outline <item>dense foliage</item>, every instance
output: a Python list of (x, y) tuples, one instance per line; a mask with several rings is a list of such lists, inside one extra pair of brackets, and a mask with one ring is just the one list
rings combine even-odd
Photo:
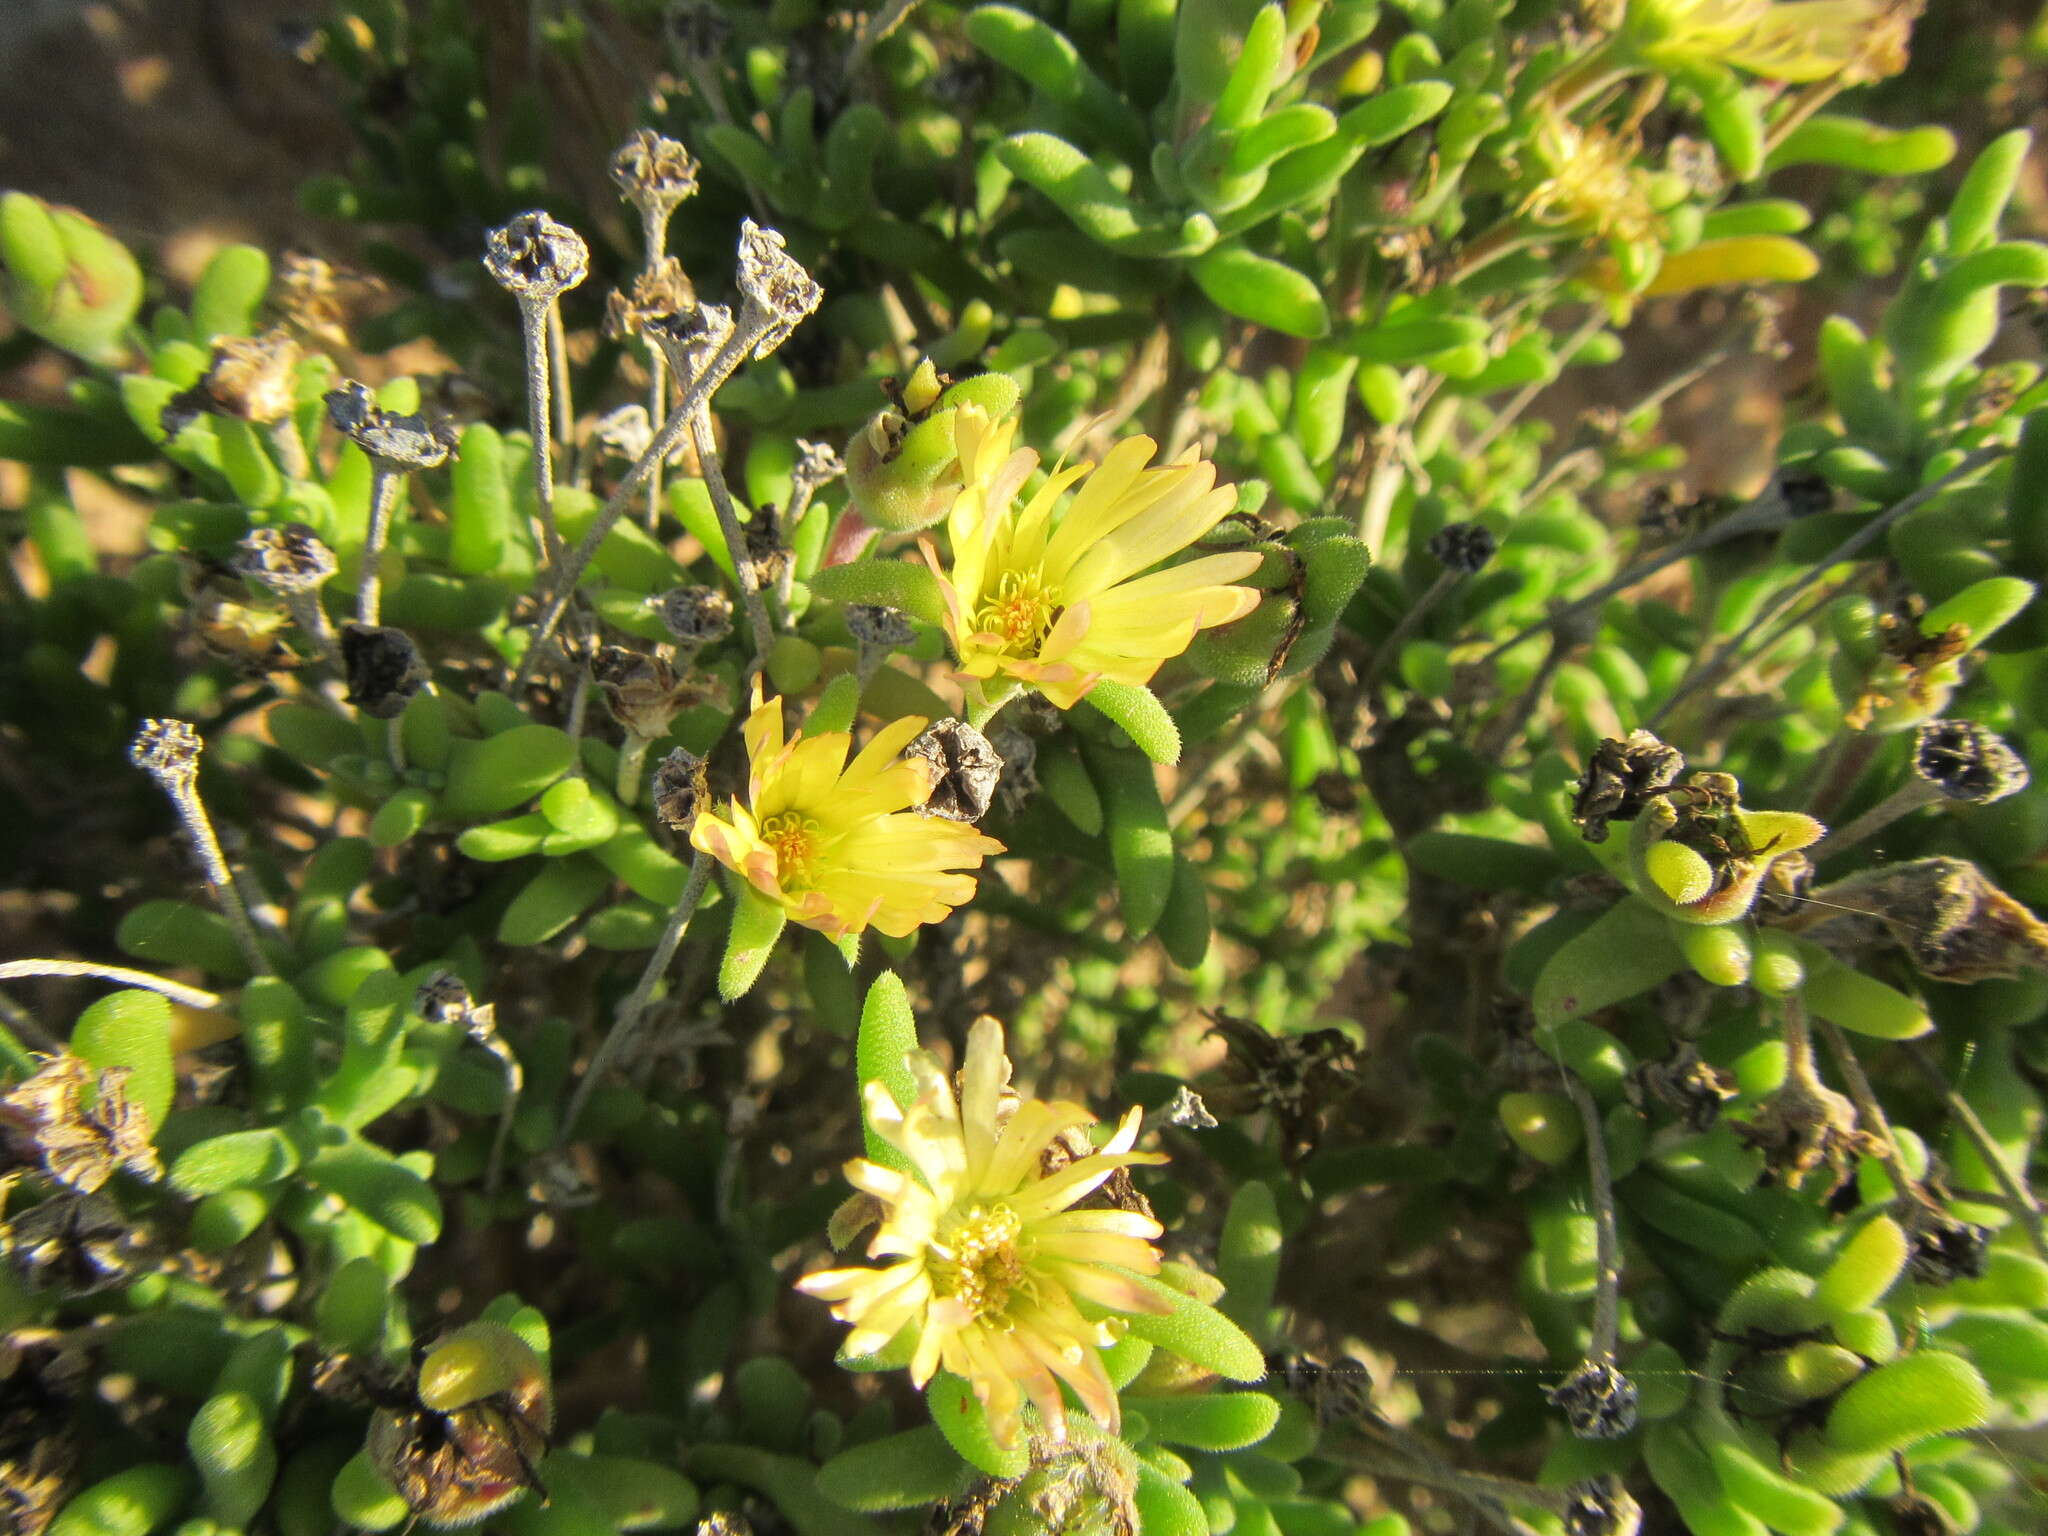
[[(2048, 248), (2005, 232), (2030, 142), (1903, 117), (1977, 88), (1914, 62), (1915, 6), (1883, 0), (1039, 0), (1035, 5), (542, 3), (505, 35), (459, 0), (345, 0), (299, 50), (354, 125), (350, 169), (303, 187), (336, 260), (225, 247), (184, 294), (80, 211), (0, 195), (0, 292), (18, 398), (0, 400), (0, 499), (9, 541), (0, 698), (20, 937), (0, 967), (0, 1527), (27, 1536), (195, 1536), (476, 1523), (526, 1536), (641, 1530), (1339, 1536), (1445, 1532), (1842, 1536), (2039, 1530), (2048, 1378), (2048, 1231), (2030, 1183), (2048, 1063), (2048, 792), (2027, 774), (2048, 734), (2048, 397), (2032, 329)], [(1747, 483), (1663, 430), (1669, 402), (1742, 359), (1766, 406), (1774, 465)], [(147, 519), (139, 556), (102, 536), (110, 503)]]

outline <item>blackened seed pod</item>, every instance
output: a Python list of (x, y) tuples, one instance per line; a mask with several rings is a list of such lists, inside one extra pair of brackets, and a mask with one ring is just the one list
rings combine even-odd
[(1793, 518), (1811, 517), (1830, 510), (1834, 500), (1833, 486), (1817, 472), (1801, 470), (1780, 470), (1774, 487), (1787, 515)]
[(904, 757), (929, 763), (933, 780), (931, 791), (919, 809), (922, 814), (968, 823), (978, 821), (988, 809), (1002, 775), (1003, 761), (985, 736), (963, 720), (947, 719), (935, 722), (906, 747)]
[(709, 805), (708, 765), (704, 759), (681, 747), (669, 753), (656, 768), (653, 780), (653, 804), (657, 817), (672, 831), (686, 835), (692, 830), (699, 813)]
[(679, 684), (673, 668), (665, 657), (634, 652), (623, 647), (607, 645), (601, 648), (591, 664), (591, 676), (599, 687), (614, 719), (631, 734), (650, 741), (666, 734), (676, 715), (692, 698), (691, 689)]
[(699, 165), (681, 142), (642, 127), (634, 132), (613, 154), (609, 171), (623, 198), (644, 211), (662, 217), (699, 190)]
[(843, 613), (849, 631), (859, 644), (887, 649), (897, 649), (909, 644), (915, 637), (915, 629), (901, 611), (887, 605), (854, 603), (847, 606)]
[(1569, 1376), (1545, 1394), (1548, 1402), (1562, 1411), (1573, 1434), (1582, 1439), (1618, 1439), (1630, 1433), (1637, 1423), (1638, 1392), (1633, 1382), (1608, 1359), (1588, 1359)]
[(518, 215), (502, 227), (489, 232), (483, 264), (498, 283), (519, 300), (544, 304), (583, 282), (588, 273), (589, 248), (578, 233), (539, 209)]
[(255, 529), (238, 543), (232, 562), (236, 570), (261, 586), (280, 595), (295, 595), (315, 590), (336, 575), (339, 563), (333, 551), (305, 524), (293, 523), (281, 526)]
[(416, 991), (413, 1009), (429, 1024), (455, 1023), (463, 1024), (473, 1007), (472, 995), (466, 983), (452, 971), (436, 971)]
[(1491, 530), (1478, 522), (1454, 522), (1447, 524), (1430, 537), (1427, 546), (1430, 554), (1448, 570), (1462, 574), (1472, 574), (1483, 568), (1497, 552), (1497, 540)]
[(1947, 799), (1982, 806), (2014, 794), (2028, 786), (2030, 775), (2027, 766), (1999, 735), (1964, 719), (1936, 719), (1921, 726), (1916, 733), (1912, 761), (1913, 771)]
[(743, 531), (746, 558), (759, 587), (768, 587), (775, 583), (788, 565), (792, 555), (782, 537), (782, 520), (773, 504), (763, 503), (748, 520)]
[(392, 627), (348, 623), (341, 628), (340, 644), (348, 689), (346, 700), (374, 718), (392, 719), (403, 713), (408, 701), (428, 681), (429, 672), (414, 642), (404, 631)]
[(129, 748), (130, 761), (168, 789), (188, 787), (196, 777), (201, 744), (198, 734), (190, 724), (181, 719), (145, 719)]
[(660, 613), (663, 624), (677, 640), (692, 645), (711, 644), (727, 636), (732, 631), (734, 611), (731, 599), (724, 593), (706, 586), (688, 586), (671, 590), (660, 599)]
[(1686, 766), (1684, 756), (1646, 730), (1637, 729), (1626, 740), (1604, 739), (1593, 753), (1579, 781), (1570, 815), (1589, 843), (1605, 841), (1610, 820), (1634, 820), (1653, 796), (1673, 785)]
[(1905, 1223), (1910, 1243), (1907, 1271), (1912, 1279), (1929, 1286), (1944, 1286), (1962, 1279), (1977, 1279), (1983, 1276), (1992, 1232), (1986, 1227), (1960, 1220), (1924, 1198), (1916, 1202)]
[(1619, 1478), (1611, 1474), (1574, 1483), (1567, 1488), (1563, 1520), (1566, 1536), (1637, 1536), (1643, 1521), (1643, 1511)]
[(408, 471), (436, 469), (447, 462), (457, 447), (458, 436), (451, 422), (430, 420), (423, 415), (387, 411), (377, 406), (372, 392), (359, 381), (347, 380), (323, 396), (331, 423), (372, 458), (396, 469)]

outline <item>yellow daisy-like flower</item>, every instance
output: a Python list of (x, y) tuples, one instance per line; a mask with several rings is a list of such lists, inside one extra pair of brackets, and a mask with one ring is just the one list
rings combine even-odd
[(707, 809), (696, 817), (692, 846), (726, 865), (784, 908), (790, 919), (837, 939), (874, 927), (892, 937), (904, 937), (923, 924), (940, 921), (975, 894), (974, 869), (1004, 846), (961, 822), (917, 814), (934, 787), (932, 765), (899, 755), (928, 722), (909, 716), (881, 728), (849, 764), (852, 736), (845, 731), (785, 737), (781, 698), (762, 700), (758, 693), (743, 734), (751, 759), (747, 803), (732, 799), (723, 817)]
[(1639, 144), (1599, 126), (1581, 126), (1559, 112), (1547, 112), (1532, 141), (1536, 156), (1547, 174), (1524, 199), (1518, 212), (1536, 222), (1592, 237), (1639, 241), (1655, 235), (1658, 219), (1648, 195), (1646, 173), (1636, 160)]
[(1842, 75), (1848, 84), (1896, 73), (1905, 63), (1905, 41), (1918, 7), (1893, 0), (1657, 0), (1631, 0), (1626, 23), (1638, 39), (1639, 56), (1656, 65), (1726, 64), (1767, 79), (1805, 84)]
[(1147, 1215), (1116, 1209), (1071, 1209), (1122, 1167), (1166, 1161), (1162, 1155), (1132, 1151), (1142, 1115), (1134, 1107), (1100, 1151), (1068, 1161), (1064, 1135), (1096, 1119), (1080, 1105), (1007, 1094), (1011, 1071), (1000, 1023), (984, 1015), (970, 1028), (958, 1103), (938, 1061), (922, 1051), (908, 1057), (919, 1090), (914, 1105), (903, 1111), (879, 1080), (864, 1085), (869, 1123), (915, 1170), (905, 1173), (858, 1158), (845, 1166), (847, 1179), (886, 1213), (867, 1250), (884, 1265), (814, 1272), (797, 1283), (799, 1290), (834, 1303), (834, 1316), (853, 1325), (845, 1346), (850, 1355), (873, 1354), (908, 1327), (914, 1336), (911, 1378), (923, 1387), (941, 1366), (972, 1384), (999, 1444), (1015, 1443), (1025, 1402), (1036, 1408), (1047, 1434), (1064, 1441), (1068, 1425), (1059, 1383), (1066, 1382), (1089, 1413), (1113, 1432), (1119, 1426), (1119, 1402), (1098, 1351), (1121, 1334), (1115, 1319), (1088, 1320), (1076, 1301), (1123, 1313), (1163, 1311), (1146, 1291), (1112, 1266), (1146, 1275), (1158, 1272), (1160, 1225)]
[[(1060, 708), (1073, 708), (1101, 678), (1142, 686), (1165, 660), (1184, 652), (1199, 630), (1240, 619), (1258, 606), (1258, 592), (1232, 584), (1257, 570), (1261, 558), (1251, 551), (1213, 554), (1146, 575), (1140, 574), (1201, 538), (1235, 507), (1235, 491), (1214, 485), (1215, 469), (1192, 450), (1171, 464), (1148, 467), (1157, 445), (1142, 435), (1118, 443), (1099, 466), (1081, 463), (1056, 469), (1021, 510), (1012, 505), (1039, 460), (1030, 449), (1012, 451), (1015, 421), (994, 424), (977, 407), (962, 406), (956, 416), (956, 442), (964, 483), (947, 517), (952, 567), (942, 567), (928, 540), (923, 551), (940, 581), (949, 637), (968, 678), (1028, 683)], [(1081, 488), (1062, 509), (1062, 496), (1079, 482)]]

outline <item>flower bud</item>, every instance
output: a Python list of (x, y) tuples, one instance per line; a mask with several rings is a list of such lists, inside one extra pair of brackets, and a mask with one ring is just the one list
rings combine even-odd
[(1430, 554), (1447, 569), (1462, 574), (1472, 574), (1483, 568), (1495, 555), (1498, 546), (1494, 533), (1484, 525), (1476, 522), (1453, 522), (1446, 525), (1430, 537), (1427, 546)]
[(370, 390), (358, 381), (348, 380), (323, 396), (331, 423), (372, 458), (388, 466), (405, 471), (435, 469), (446, 463), (458, 445), (458, 434), (451, 423), (444, 421), (431, 422), (423, 415), (392, 412), (378, 407)]
[(292, 523), (280, 527), (257, 528), (240, 541), (231, 560), (236, 570), (258, 585), (283, 597), (314, 591), (334, 576), (339, 566), (333, 552), (306, 524)]
[(428, 681), (429, 671), (414, 642), (400, 628), (350, 623), (343, 625), (339, 638), (348, 690), (346, 700), (374, 718), (393, 719), (402, 714), (409, 700)]
[(1546, 1392), (1547, 1402), (1563, 1411), (1572, 1432), (1577, 1438), (1601, 1440), (1622, 1438), (1634, 1430), (1638, 1415), (1638, 1394), (1634, 1383), (1610, 1361), (1587, 1359), (1564, 1381)]
[(589, 250), (581, 235), (538, 210), (521, 214), (489, 234), (483, 264), (498, 283), (522, 302), (546, 304), (583, 282), (588, 272)]
[(1913, 772), (1948, 799), (1974, 805), (1990, 804), (2025, 789), (2030, 777), (2027, 766), (2000, 736), (1970, 721), (1940, 718), (1923, 724), (1916, 732), (1912, 762)]
[(932, 724), (904, 749), (905, 758), (929, 765), (932, 788), (918, 810), (923, 814), (963, 822), (976, 822), (987, 812), (1003, 771), (1003, 762), (986, 738), (970, 724), (959, 719), (943, 719)]
[(686, 836), (694, 827), (698, 814), (709, 806), (708, 765), (704, 759), (681, 747), (669, 753), (656, 768), (653, 779), (652, 801), (656, 816), (671, 830)]

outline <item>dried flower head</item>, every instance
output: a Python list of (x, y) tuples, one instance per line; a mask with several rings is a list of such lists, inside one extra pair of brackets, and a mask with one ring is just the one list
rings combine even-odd
[(1580, 1439), (1618, 1439), (1632, 1432), (1638, 1420), (1638, 1392), (1635, 1384), (1608, 1359), (1585, 1359), (1566, 1379), (1547, 1391), (1545, 1400), (1562, 1411), (1573, 1434)]
[(439, 1526), (465, 1526), (489, 1517), (528, 1490), (545, 1488), (534, 1468), (546, 1453), (554, 1405), (544, 1363), (517, 1336), (498, 1324), (474, 1323), (455, 1331), (424, 1354), (416, 1380), (396, 1390), (378, 1383), (365, 1384), (377, 1406), (365, 1441), (372, 1464), (417, 1515)]
[(673, 589), (659, 600), (659, 610), (663, 624), (678, 641), (695, 646), (715, 643), (729, 635), (733, 627), (734, 609), (731, 598), (719, 590), (706, 586), (690, 586)]
[(523, 303), (545, 305), (586, 280), (590, 250), (580, 234), (537, 209), (521, 214), (489, 233), (483, 263), (494, 279)]
[(755, 323), (768, 328), (752, 352), (756, 360), (767, 357), (800, 322), (819, 307), (823, 291), (803, 266), (787, 253), (785, 238), (776, 230), (756, 225), (752, 219), (743, 219), (739, 244), (736, 282)]
[(597, 445), (612, 455), (630, 460), (636, 460), (643, 456), (652, 445), (654, 432), (645, 406), (635, 402), (615, 407), (598, 418), (593, 438)]
[(699, 165), (679, 141), (642, 127), (634, 132), (613, 155), (609, 171), (623, 198), (653, 217), (666, 217), (675, 207), (699, 191)]
[(1916, 732), (1911, 762), (1913, 772), (1947, 799), (1973, 805), (1986, 805), (2024, 790), (2031, 779), (2027, 766), (1999, 735), (1965, 719), (1935, 719), (1920, 726)]
[(346, 380), (323, 397), (331, 423), (374, 460), (401, 471), (432, 470), (445, 464), (459, 446), (459, 432), (451, 421), (431, 421), (424, 415), (387, 411), (376, 405), (374, 394), (360, 381)]
[(306, 524), (294, 523), (255, 529), (238, 542), (232, 562), (236, 571), (270, 591), (285, 596), (315, 591), (335, 575), (339, 565), (335, 554)]
[(288, 417), (296, 407), (297, 371), (302, 352), (288, 332), (280, 328), (256, 337), (224, 337), (215, 341), (206, 374), (191, 388), (180, 393), (164, 406), (160, 422), (166, 432), (174, 436), (200, 414), (216, 414), (264, 425)]
[(652, 801), (657, 817), (673, 831), (687, 835), (694, 827), (699, 814), (711, 805), (708, 781), (708, 766), (705, 759), (680, 747), (670, 751), (657, 767), (653, 778)]
[(126, 1096), (131, 1069), (121, 1065), (94, 1071), (83, 1060), (67, 1051), (45, 1058), (34, 1073), (0, 1098), (0, 1126), (19, 1153), (35, 1161), (47, 1176), (61, 1186), (82, 1194), (98, 1190), (121, 1168), (152, 1182), (162, 1173), (146, 1114)]
[(613, 290), (608, 296), (603, 332), (607, 338), (616, 339), (638, 335), (651, 323), (683, 315), (696, 306), (695, 290), (678, 260), (666, 256), (635, 275), (629, 290)]
[(1448, 570), (1464, 574), (1472, 574), (1483, 568), (1497, 552), (1498, 544), (1491, 530), (1478, 522), (1455, 522), (1447, 524), (1430, 537), (1427, 547), (1431, 555)]
[(762, 700), (759, 693), (744, 732), (750, 760), (748, 798), (731, 800), (724, 816), (705, 810), (695, 821), (692, 844), (741, 875), (797, 922), (837, 939), (873, 927), (893, 937), (903, 937), (925, 923), (940, 921), (974, 894), (974, 869), (1004, 846), (964, 825), (916, 814), (935, 786), (932, 765), (899, 755), (927, 723), (920, 717), (901, 718), (880, 729), (849, 762), (852, 738), (846, 731), (785, 737), (781, 698)]
[(1747, 1145), (1765, 1155), (1765, 1178), (1797, 1190), (1815, 1170), (1825, 1170), (1824, 1200), (1842, 1188), (1852, 1174), (1856, 1158), (1875, 1150), (1876, 1142), (1858, 1127), (1855, 1107), (1849, 1099), (1822, 1084), (1812, 1070), (1810, 1058), (1794, 1054), (1784, 1084), (1760, 1104), (1747, 1121), (1733, 1124), (1736, 1135)]
[(863, 1088), (868, 1124), (904, 1161), (894, 1168), (857, 1158), (845, 1166), (848, 1182), (880, 1204), (884, 1218), (867, 1251), (883, 1265), (814, 1272), (797, 1283), (800, 1291), (835, 1303), (833, 1315), (854, 1326), (844, 1345), (847, 1355), (873, 1354), (906, 1330), (913, 1342), (910, 1376), (921, 1387), (942, 1367), (970, 1382), (1000, 1443), (1016, 1443), (1027, 1401), (1055, 1444), (1069, 1438), (1063, 1381), (1095, 1419), (1114, 1433), (1120, 1421), (1115, 1389), (1097, 1351), (1121, 1335), (1115, 1320), (1087, 1321), (1077, 1300), (1117, 1314), (1165, 1310), (1150, 1292), (1119, 1271), (1157, 1274), (1159, 1223), (1138, 1211), (1074, 1208), (1124, 1167), (1166, 1159), (1132, 1150), (1142, 1116), (1133, 1108), (1101, 1149), (1046, 1174), (1043, 1159), (1058, 1137), (1095, 1119), (1081, 1105), (1008, 1095), (1011, 1068), (998, 1021), (983, 1015), (970, 1028), (957, 1098), (938, 1060), (921, 1051), (907, 1057), (918, 1097), (906, 1111), (879, 1080)]
[(119, 1205), (104, 1192), (57, 1194), (0, 1223), (0, 1252), (31, 1287), (53, 1289), (67, 1297), (89, 1295), (133, 1280), (152, 1247), (150, 1237), (124, 1214)]
[(411, 697), (428, 681), (429, 671), (414, 641), (402, 630), (392, 627), (350, 623), (343, 625), (339, 638), (348, 690), (346, 700), (374, 718), (392, 719), (402, 714)]
[(830, 445), (797, 438), (796, 443), (797, 457), (791, 474), (796, 496), (807, 496), (846, 474), (846, 464)]
[(774, 504), (764, 503), (751, 513), (742, 527), (745, 557), (758, 587), (767, 588), (775, 584), (792, 559), (792, 552), (784, 540), (782, 521)]
[(1283, 1151), (1290, 1159), (1312, 1151), (1320, 1133), (1324, 1111), (1356, 1087), (1356, 1050), (1341, 1030), (1321, 1029), (1300, 1034), (1274, 1035), (1255, 1022), (1219, 1010), (1212, 1013), (1212, 1032), (1223, 1037), (1228, 1050), (1205, 1097), (1216, 1112), (1232, 1118), (1270, 1112), (1278, 1124)]
[(1977, 1279), (1983, 1277), (1992, 1235), (1990, 1228), (1958, 1219), (1921, 1191), (1907, 1200), (1900, 1220), (1909, 1240), (1907, 1275), (1922, 1285), (1941, 1287), (1963, 1279)]
[(465, 1027), (476, 1006), (467, 983), (452, 971), (440, 970), (428, 977), (415, 992), (413, 1009), (425, 1021), (431, 1024), (453, 1023)]
[(731, 337), (735, 326), (731, 311), (725, 306), (701, 303), (692, 308), (669, 315), (652, 314), (643, 318), (643, 333), (659, 347), (680, 384), (685, 386), (705, 370)]
[[(992, 423), (978, 406), (962, 404), (954, 414), (958, 459), (965, 480), (948, 513), (951, 565), (943, 567), (928, 540), (922, 549), (940, 580), (947, 632), (967, 677), (1024, 682), (1062, 709), (1074, 708), (1101, 678), (1143, 686), (1166, 660), (1185, 651), (1198, 631), (1242, 619), (1258, 605), (1258, 592), (1235, 584), (1257, 570), (1262, 557), (1252, 550), (1217, 553), (1142, 575), (1207, 534), (1235, 506), (1235, 494), (1193, 450), (1173, 463), (1148, 467), (1157, 447), (1148, 436), (1124, 439), (1096, 466), (1085, 462), (1060, 468), (1020, 509), (1013, 502), (1039, 462), (1031, 450), (1010, 451), (1016, 420)], [(1085, 481), (1069, 501), (1064, 493)]]
[(932, 790), (919, 810), (923, 814), (968, 823), (979, 821), (992, 803), (1005, 763), (987, 739), (969, 723), (958, 719), (942, 719), (932, 724), (905, 747), (905, 758), (929, 763), (932, 773)]
[(670, 662), (663, 656), (635, 652), (619, 646), (602, 646), (591, 664), (591, 672), (614, 719), (630, 734), (652, 741), (666, 735), (676, 715), (696, 699), (698, 691), (687, 683), (679, 681)]
[(1669, 1060), (1643, 1062), (1632, 1079), (1645, 1094), (1674, 1111), (1680, 1124), (1694, 1133), (1704, 1133), (1716, 1123), (1725, 1104), (1737, 1096), (1739, 1089), (1735, 1074), (1704, 1060), (1690, 1040), (1680, 1041)]
[(202, 742), (195, 729), (182, 719), (145, 719), (129, 747), (130, 761), (170, 791), (189, 787), (195, 781)]
[(1643, 1525), (1643, 1510), (1617, 1475), (1609, 1474), (1571, 1484), (1567, 1489), (1563, 1520), (1565, 1536), (1637, 1536)]
[(1606, 841), (1610, 821), (1633, 821), (1651, 799), (1675, 783), (1685, 767), (1684, 756), (1646, 730), (1637, 729), (1626, 740), (1604, 739), (1594, 751), (1577, 785), (1570, 817), (1590, 843)]
[(1891, 943), (1903, 949), (1923, 976), (1953, 984), (2016, 978), (2027, 970), (2048, 971), (2048, 925), (1989, 879), (1974, 862), (1950, 857), (1934, 857), (1867, 869), (1822, 889), (1801, 911), (1801, 931), (1839, 953)]
[(886, 605), (856, 603), (845, 606), (844, 617), (849, 631), (860, 645), (891, 649), (898, 649), (909, 644), (915, 637), (915, 629), (903, 611)]

